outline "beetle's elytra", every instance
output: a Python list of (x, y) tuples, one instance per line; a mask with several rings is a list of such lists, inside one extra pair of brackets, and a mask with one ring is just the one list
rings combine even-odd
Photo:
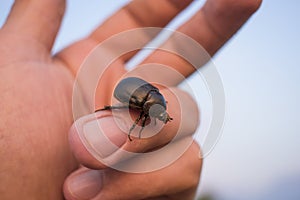
[[(128, 136), (129, 140), (132, 141), (130, 134), (141, 119), (142, 126), (139, 132), (139, 138), (141, 137), (141, 133), (145, 126), (146, 121), (150, 117), (157, 119), (166, 123), (172, 120), (172, 119), (166, 111), (166, 102), (163, 96), (159, 91), (159, 89), (147, 82), (139, 78), (135, 77), (129, 77), (120, 81), (117, 85), (114, 91), (114, 97), (124, 105), (118, 106), (105, 106), (104, 108), (96, 110), (95, 112), (102, 110), (107, 110), (128, 108), (140, 111), (140, 115), (139, 116), (131, 127), (129, 131)], [(158, 105), (153, 109), (149, 109), (154, 105)]]

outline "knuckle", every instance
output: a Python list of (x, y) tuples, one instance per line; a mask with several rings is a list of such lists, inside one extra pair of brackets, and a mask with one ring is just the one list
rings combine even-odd
[(190, 188), (194, 188), (198, 186), (199, 183), (202, 166), (202, 157), (199, 155), (200, 149), (199, 145), (194, 141), (185, 155), (187, 160), (186, 161), (183, 169), (182, 170), (186, 171), (185, 177), (186, 179), (185, 184), (186, 182), (186, 189)]
[(199, 183), (200, 175), (202, 167), (202, 156), (199, 154), (201, 153), (199, 145), (195, 142), (194, 141), (191, 148), (193, 156), (193, 158), (191, 162), (191, 177), (192, 175), (191, 182), (191, 187), (197, 186)]

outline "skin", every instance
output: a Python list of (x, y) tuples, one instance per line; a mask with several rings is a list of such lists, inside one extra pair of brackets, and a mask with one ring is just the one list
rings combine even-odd
[[(83, 60), (94, 47), (102, 41), (114, 34), (134, 28), (152, 26), (163, 27), (177, 14), (191, 2), (187, 0), (176, 0), (162, 1), (158, 4), (150, 0), (134, 1), (116, 13), (88, 36), (64, 49), (53, 57), (50, 52), (64, 13), (65, 1), (61, 0), (16, 0), (5, 25), (0, 29), (0, 91), (1, 95), (0, 110), (0, 199), (82, 199), (149, 199), (193, 199), (199, 180), (202, 162), (199, 158), (199, 146), (194, 142), (178, 160), (165, 168), (148, 173), (136, 174), (121, 172), (107, 167), (100, 161), (95, 159), (93, 153), (87, 150), (80, 139), (80, 132), (73, 127), (69, 130), (73, 122), (71, 103), (74, 78)], [(261, 0), (246, 0), (242, 1), (228, 0), (208, 0), (202, 9), (188, 22), (177, 30), (197, 40), (211, 55), (221, 48), (260, 6)], [(191, 103), (183, 108), (183, 112), (195, 111), (196, 104), (184, 93), (177, 89), (173, 94), (166, 90), (162, 92), (168, 101), (170, 116), (174, 117), (171, 126), (166, 125), (162, 132), (153, 137), (141, 140), (133, 140), (132, 144), (127, 141), (123, 144), (119, 143), (125, 135), (110, 139), (123, 149), (135, 152), (143, 152), (157, 148), (171, 140), (176, 132), (174, 128), (179, 124), (180, 115), (174, 111), (179, 104), (174, 96), (175, 94)], [(103, 91), (101, 83), (106, 83), (105, 91), (101, 97), (97, 98), (96, 107), (100, 107), (110, 102), (110, 95), (113, 91), (113, 86), (126, 71), (123, 66), (136, 52), (121, 57), (113, 63), (113, 70), (108, 70), (98, 88)], [(143, 63), (159, 63), (171, 66), (186, 76), (192, 73), (194, 69), (181, 58), (161, 51), (155, 51)], [(181, 140), (191, 137), (197, 124), (197, 120), (191, 123), (187, 121), (181, 122), (188, 127)], [(115, 123), (106, 123), (107, 133), (115, 127)], [(98, 117), (103, 118), (110, 113), (105, 111), (100, 113)], [(78, 167), (80, 164), (92, 168), (98, 170), (92, 170), (85, 167)], [(183, 176), (173, 176), (179, 172)], [(118, 22), (122, 18), (122, 25)], [(67, 140), (70, 133), (70, 141)]]

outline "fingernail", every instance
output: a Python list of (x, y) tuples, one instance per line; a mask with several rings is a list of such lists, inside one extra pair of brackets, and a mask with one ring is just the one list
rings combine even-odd
[(77, 174), (76, 174), (70, 177), (68, 188), (72, 196), (79, 199), (90, 199), (96, 196), (100, 191), (102, 187), (102, 181), (100, 171), (94, 170), (88, 170)]
[(105, 117), (104, 117), (88, 121), (83, 125), (83, 135), (86, 141), (86, 146), (89, 151), (98, 159), (102, 159), (110, 155), (114, 152), (116, 151), (126, 142), (127, 138), (126, 134), (123, 133), (119, 128), (115, 122), (113, 117), (111, 116), (107, 116)]

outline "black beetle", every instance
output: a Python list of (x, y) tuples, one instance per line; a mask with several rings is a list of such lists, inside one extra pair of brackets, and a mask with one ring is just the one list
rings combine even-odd
[[(114, 91), (114, 97), (122, 103), (125, 104), (120, 106), (105, 106), (104, 108), (96, 110), (95, 112), (102, 110), (107, 110), (128, 108), (140, 111), (140, 114), (130, 129), (128, 135), (129, 140), (132, 141), (130, 135), (133, 130), (140, 120), (142, 120), (142, 126), (139, 132), (139, 138), (141, 137), (141, 133), (145, 126), (146, 121), (150, 117), (156, 118), (166, 123), (172, 120), (172, 119), (166, 111), (166, 102), (163, 96), (159, 91), (159, 89), (147, 82), (139, 78), (135, 77), (129, 77), (120, 81), (117, 85)], [(158, 105), (151, 109), (150, 108), (154, 105)]]

